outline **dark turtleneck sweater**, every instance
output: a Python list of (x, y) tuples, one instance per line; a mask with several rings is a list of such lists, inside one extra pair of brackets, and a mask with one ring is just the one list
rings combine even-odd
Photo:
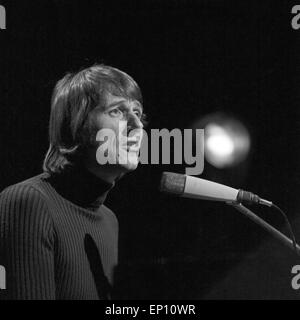
[(114, 269), (117, 265), (118, 245), (118, 222), (114, 213), (103, 204), (107, 194), (113, 185), (99, 179), (86, 170), (77, 168), (54, 175), (44, 173), (5, 189), (0, 195), (0, 264), (6, 268), (6, 290), (0, 290), (0, 299), (110, 299)]

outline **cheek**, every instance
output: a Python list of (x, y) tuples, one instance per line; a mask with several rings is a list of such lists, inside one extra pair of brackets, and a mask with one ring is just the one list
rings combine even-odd
[(103, 114), (99, 114), (93, 118), (93, 128), (94, 126), (92, 137), (94, 145), (99, 146), (99, 141), (96, 141), (96, 136), (101, 134), (101, 130), (110, 130), (112, 134), (114, 134), (115, 137), (113, 147), (110, 143), (109, 145), (114, 149), (119, 150), (119, 146), (126, 144), (127, 134), (127, 121), (121, 120), (117, 118), (112, 117), (106, 114), (102, 113)]
[(119, 124), (119, 120), (115, 118), (110, 117), (109, 115), (103, 114), (101, 116), (97, 116), (97, 117), (95, 120), (95, 125), (98, 131), (102, 129), (108, 129), (112, 130), (117, 133), (118, 132)]
[(115, 133), (116, 131), (117, 126), (116, 122), (109, 118), (105, 115), (100, 115), (102, 116), (93, 117), (95, 118), (91, 119), (91, 129), (92, 127), (91, 134), (91, 139), (92, 144), (98, 144), (100, 143), (95, 140), (97, 140), (96, 137), (100, 134), (101, 130), (103, 130), (102, 133), (106, 131), (107, 129)]

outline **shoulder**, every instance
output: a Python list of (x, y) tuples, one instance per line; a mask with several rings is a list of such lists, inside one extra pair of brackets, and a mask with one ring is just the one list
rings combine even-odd
[(4, 189), (0, 194), (0, 218), (8, 218), (17, 221), (21, 219), (24, 221), (33, 220), (37, 223), (43, 223), (50, 222), (50, 217), (47, 208), (47, 202), (44, 196), (39, 187), (39, 183), (40, 175), (29, 179), (16, 184), (10, 186)]
[(51, 215), (49, 211), (47, 202), (42, 194), (36, 186), (35, 182), (30, 179), (25, 181), (9, 186), (0, 193), (0, 255), (4, 255), (7, 265), (16, 264), (16, 268), (24, 265), (24, 270), (28, 267), (47, 257), (54, 249), (55, 239), (55, 231)]
[(0, 202), (17, 202), (15, 203), (22, 202), (34, 202), (43, 198), (42, 194), (39, 189), (39, 183), (40, 175), (39, 175), (13, 185), (9, 186), (3, 190), (0, 194)]

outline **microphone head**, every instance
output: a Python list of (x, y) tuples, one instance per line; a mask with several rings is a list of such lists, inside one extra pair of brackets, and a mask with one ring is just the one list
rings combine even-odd
[(163, 172), (160, 184), (160, 191), (163, 192), (174, 194), (181, 195), (184, 193), (186, 179), (186, 175), (169, 172)]

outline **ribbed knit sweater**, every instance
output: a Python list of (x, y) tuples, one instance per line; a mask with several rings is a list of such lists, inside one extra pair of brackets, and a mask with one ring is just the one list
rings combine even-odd
[(114, 213), (103, 204), (108, 191), (113, 186), (100, 180), (89, 173), (84, 172), (76, 173), (73, 172), (52, 177), (47, 172), (7, 188), (0, 195), (0, 264), (6, 268), (6, 290), (0, 290), (0, 299), (109, 299), (113, 280), (113, 272), (117, 264), (118, 246), (118, 222)]

